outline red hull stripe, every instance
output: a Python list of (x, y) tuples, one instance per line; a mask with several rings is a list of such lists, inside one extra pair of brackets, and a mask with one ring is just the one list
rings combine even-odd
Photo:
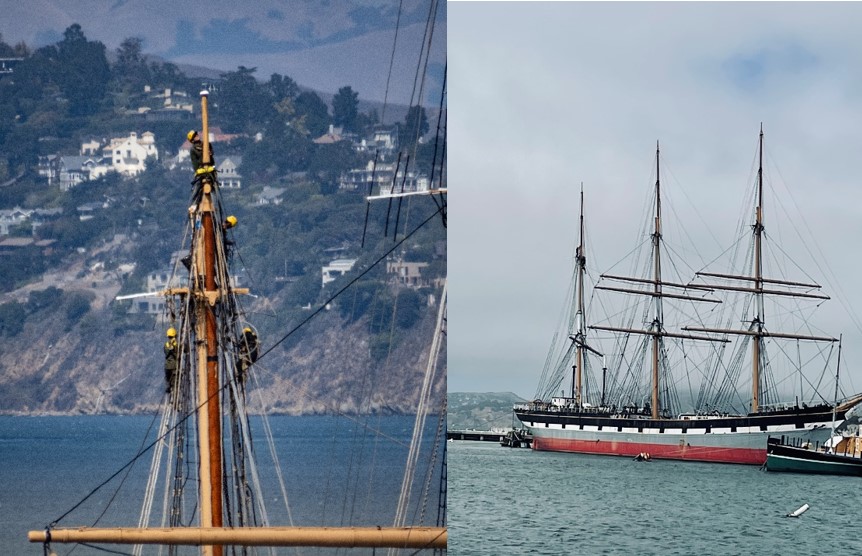
[(643, 452), (648, 453), (651, 458), (741, 464), (762, 465), (766, 459), (766, 446), (762, 449), (755, 449), (685, 445), (681, 446), (660, 444), (595, 440), (591, 441), (566, 439), (542, 438), (534, 437), (532, 445), (533, 450), (623, 456), (634, 457)]

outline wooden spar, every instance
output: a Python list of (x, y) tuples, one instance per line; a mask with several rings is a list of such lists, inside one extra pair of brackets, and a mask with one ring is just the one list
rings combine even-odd
[(766, 290), (761, 287), (759, 288), (749, 288), (738, 286), (711, 284), (707, 286), (714, 289), (732, 291), (747, 292), (759, 294), (777, 295), (782, 296), (807, 298), (825, 300), (829, 300), (831, 297), (820, 294), (815, 294), (782, 290)]
[(610, 327), (595, 325), (590, 325), (590, 329), (606, 331), (647, 335), (655, 337), (665, 337), (685, 339), (711, 341), (725, 343), (730, 343), (727, 339), (704, 336), (696, 336), (688, 334), (682, 334), (664, 331), (658, 331), (651, 329), (637, 329)]
[(584, 251), (584, 241), (583, 184), (581, 184), (580, 199), (579, 232), (579, 243), (576, 254), (577, 273), (577, 306), (576, 331), (575, 335), (580, 341), (576, 341), (576, 371), (574, 395), (576, 405), (580, 408), (582, 400), (582, 381), (583, 363), (585, 355), (583, 350), (584, 340), (584, 333), (583, 326), (585, 313), (584, 312), (584, 297), (583, 290), (586, 259)]
[[(780, 280), (776, 279), (761, 278), (760, 280), (765, 283), (780, 285), (794, 286), (817, 289), (821, 287), (820, 285)], [(732, 275), (719, 273), (703, 272), (696, 272), (694, 275), (701, 276), (722, 278), (740, 280), (754, 280), (754, 277), (750, 276)], [(687, 287), (694, 287), (696, 286), (690, 285)], [(703, 286), (707, 288), (712, 286)]]
[(653, 349), (651, 418), (658, 419), (660, 414), (659, 399), (659, 354), (661, 347), (661, 335), (663, 323), (661, 273), (660, 245), (661, 241), (661, 208), (659, 163), (660, 159), (659, 144), (657, 140), (656, 159), (656, 204), (655, 227), (653, 236), (654, 258), (654, 281), (655, 317), (654, 328), (659, 334), (653, 335), (652, 347)]
[(753, 330), (725, 329), (698, 327), (694, 327), (684, 326), (681, 330), (701, 332), (724, 334), (745, 335), (764, 338), (769, 337), (787, 339), (805, 340), (831, 342), (839, 341), (834, 337), (821, 336), (804, 335), (781, 333), (777, 333), (761, 330), (757, 331)]
[[(197, 408), (197, 426), (198, 430), (200, 487), (199, 500), (201, 511), (201, 527), (212, 527), (212, 501), (211, 461), (208, 455), (210, 451), (210, 437), (208, 429), (210, 404), (202, 401), (208, 399), (207, 384), (207, 347), (205, 342), (197, 342), (197, 394), (199, 402)], [(199, 235), (195, 238), (194, 249), (195, 256), (194, 261), (195, 275), (190, 286), (197, 290), (202, 289), (198, 283), (199, 277), (205, 275), (205, 259), (200, 256), (204, 249), (204, 239)], [(207, 305), (202, 299), (197, 299), (194, 306), (196, 314), (196, 338), (202, 339), (206, 337), (207, 330), (205, 314), (208, 310)]]
[(50, 542), (45, 531), (29, 531), (28, 540), (34, 543), (83, 543), (190, 545), (211, 546), (220, 550), (223, 545), (244, 546), (301, 546), (336, 547), (447, 548), (447, 528), (421, 527), (387, 528), (369, 527), (268, 527), (238, 528), (191, 527), (187, 528), (106, 528), (51, 529)]
[(202, 166), (212, 165), (212, 159), (209, 141), (208, 126), (208, 91), (203, 89), (200, 93), (201, 99), (202, 131)]
[[(198, 402), (204, 412), (199, 425), (200, 441), (201, 483), (210, 485), (201, 489), (201, 527), (223, 527), (222, 496), (222, 446), (220, 389), (218, 371), (218, 350), (217, 327), (214, 305), (218, 296), (215, 257), (216, 246), (214, 210), (212, 198), (212, 182), (208, 174), (204, 174), (201, 180), (202, 193), (198, 208), (203, 234), (203, 295), (197, 301), (199, 322), (203, 321), (203, 333), (197, 337), (206, 341), (199, 350), (205, 351), (205, 364), (199, 368), (199, 391), (205, 395)], [(213, 165), (209, 143), (207, 102), (208, 92), (204, 90), (201, 94), (202, 136), (203, 147), (202, 166)], [(215, 556), (222, 556), (222, 547), (213, 546), (211, 553)]]
[(757, 333), (754, 336), (752, 344), (752, 413), (758, 412), (759, 408), (760, 374), (760, 359), (763, 322), (763, 308), (762, 253), (762, 240), (763, 222), (762, 218), (763, 200), (763, 134), (762, 123), (759, 138), (758, 196), (756, 211), (756, 221), (754, 227), (755, 240), (754, 267), (754, 286), (755, 304), (757, 312), (754, 321), (754, 328)]
[(645, 295), (656, 297), (660, 297), (693, 301), (701, 301), (715, 303), (721, 303), (721, 301), (713, 299), (687, 296), (676, 294), (671, 294), (658, 291), (652, 291), (618, 288), (607, 286), (600, 286), (596, 285), (594, 289), (602, 290)]
[[(602, 274), (601, 273), (600, 278), (614, 280), (648, 284), (654, 284), (654, 280), (644, 278), (628, 277), (614, 275)], [(676, 287), (684, 289), (692, 289), (710, 292), (710, 286), (706, 286), (694, 284), (685, 284), (670, 282), (661, 282), (662, 286)]]

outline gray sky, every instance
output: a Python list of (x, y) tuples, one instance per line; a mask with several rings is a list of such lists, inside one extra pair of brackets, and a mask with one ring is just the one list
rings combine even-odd
[[(573, 262), (579, 183), (584, 182), (592, 257), (587, 261), (595, 274), (612, 266), (634, 246), (654, 179), (655, 144), (661, 140), (664, 185), (669, 199), (665, 214), (666, 237), (677, 232), (675, 221), (685, 224), (704, 261), (710, 261), (732, 242), (738, 221), (754, 213), (744, 204), (752, 181), (759, 123), (764, 122), (767, 179), (791, 213), (805, 211), (805, 219), (783, 224), (786, 231), (811, 229), (821, 266), (805, 269), (833, 298), (818, 314), (831, 335), (844, 334), (845, 388), (862, 385), (862, 335), (837, 297), (845, 298), (851, 309), (862, 310), (859, 288), (862, 250), (862, 189), (859, 176), (862, 147), (862, 43), (858, 31), (862, 5), (854, 3), (623, 3), (455, 3), (449, 5), (450, 98), (449, 169), (452, 191), (449, 236), (450, 292), (448, 347), (448, 391), (511, 391), (528, 398), (534, 394), (567, 290)], [(776, 205), (766, 201), (767, 234), (779, 230)], [(689, 263), (696, 271), (704, 267), (697, 257)], [(797, 258), (798, 245), (782, 243)]]
[[(198, 65), (224, 71), (233, 71), (240, 65), (257, 68), (256, 77), (266, 81), (273, 72), (289, 76), (301, 85), (330, 93), (349, 84), (362, 100), (384, 100), (399, 5), (397, 0), (338, 0), (325, 2), (297, 0), (259, 0), (250, 3), (225, 0), (199, 1), (149, 0), (145, 3), (122, 0), (33, 0), (26, 2), (0, 1), (0, 32), (6, 42), (13, 45), (22, 40), (33, 48), (55, 43), (63, 38), (63, 31), (74, 22), (80, 24), (87, 39), (102, 41), (111, 52), (127, 37), (143, 38), (145, 53), (158, 55), (172, 62)], [(393, 76), (390, 82), (389, 101), (408, 105), (413, 91), (413, 81), (429, 14), (430, 0), (403, 0)], [(446, 56), (446, 2), (438, 5), (428, 73), (432, 77), (425, 92), (423, 105), (438, 105)]]

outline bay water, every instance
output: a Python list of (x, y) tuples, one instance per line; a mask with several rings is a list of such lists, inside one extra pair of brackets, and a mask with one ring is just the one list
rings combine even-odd
[[(505, 448), (490, 442), (453, 441), (448, 443), (449, 467), (448, 479), (449, 555), (704, 555), (862, 555), (862, 478), (763, 472), (756, 466), (667, 461), (636, 462), (628, 458), (557, 453)], [(811, 508), (797, 519), (785, 516), (807, 502)]]
[[(414, 416), (270, 416), (269, 421), (287, 491), (294, 526), (387, 526), (393, 523), (414, 421)], [(120, 469), (155, 438), (156, 421), (154, 416), (78, 416), (70, 417), (0, 417), (0, 555), (43, 554), (43, 546), (27, 542), (27, 530), (42, 530), (82, 500), (91, 490)], [(59, 522), (58, 527), (85, 526), (115, 527), (137, 525), (151, 457), (148, 452), (133, 465), (127, 475), (126, 470)], [(413, 488), (408, 523), (435, 525), (438, 510), (440, 453), (425, 499), (422, 487), (431, 457), (438, 420), (432, 415), (427, 420), (418, 470), (419, 486)], [(250, 418), (270, 524), (289, 525), (290, 519), (280, 493), (259, 417)], [(56, 554), (102, 555), (107, 553), (87, 546), (52, 544)], [(311, 548), (283, 549), (278, 554), (333, 554), (331, 550)], [(132, 552), (129, 545), (101, 545), (122, 554)], [(339, 553), (369, 553), (373, 551), (343, 551)]]

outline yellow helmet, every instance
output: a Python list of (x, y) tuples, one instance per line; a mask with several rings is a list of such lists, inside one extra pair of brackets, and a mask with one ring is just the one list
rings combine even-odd
[(197, 135), (197, 131), (194, 130), (190, 130), (187, 134), (187, 138), (189, 142), (193, 141), (193, 140)]
[(238, 221), (236, 217), (232, 215), (231, 215), (226, 218), (226, 221), (227, 227), (235, 227)]
[(168, 336), (166, 337), (172, 338), (176, 337), (177, 333), (175, 329), (176, 328), (170, 327), (167, 331), (166, 335)]
[(246, 327), (243, 329), (243, 333), (247, 333), (252, 332), (252, 329), (250, 327)]

